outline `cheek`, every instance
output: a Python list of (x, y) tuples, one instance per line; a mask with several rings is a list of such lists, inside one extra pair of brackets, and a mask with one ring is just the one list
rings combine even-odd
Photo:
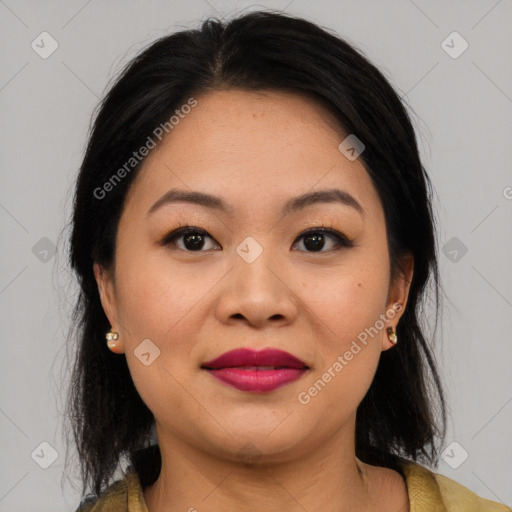
[(381, 316), (384, 312), (387, 295), (387, 276), (381, 267), (365, 264), (351, 266), (349, 272), (348, 267), (327, 277), (317, 279), (309, 288), (304, 281), (302, 287), (310, 313), (317, 321), (317, 335), (315, 339), (317, 354), (315, 370), (301, 388), (302, 395), (297, 397), (300, 404), (321, 415), (327, 410), (335, 424), (354, 412), (370, 386), (376, 370), (381, 352), (381, 344), (385, 326)]
[(364, 264), (352, 265), (336, 269), (331, 269), (324, 274), (317, 272), (314, 279), (303, 278), (301, 290), (304, 302), (313, 319), (317, 321), (323, 333), (322, 339), (329, 341), (328, 345), (338, 348), (355, 338), (367, 328), (374, 325), (384, 311), (388, 289), (388, 276), (381, 270), (365, 262)]
[[(119, 285), (117, 300), (122, 328), (126, 330), (125, 338), (127, 363), (135, 386), (140, 396), (156, 417), (166, 418), (170, 410), (188, 410), (189, 421), (200, 421), (203, 411), (184, 389), (183, 385), (189, 378), (191, 355), (202, 324), (197, 321), (197, 313), (201, 307), (201, 300), (215, 284), (213, 277), (200, 277), (191, 265), (177, 269), (175, 264), (172, 269), (168, 259), (134, 252), (127, 258), (119, 257), (117, 271)], [(141, 343), (148, 338), (157, 348), (145, 342), (149, 349), (151, 363), (146, 366), (139, 358)], [(181, 420), (174, 418), (171, 422), (178, 424)]]
[(117, 300), (122, 325), (126, 327), (132, 340), (151, 338), (161, 343), (169, 338), (178, 343), (185, 326), (190, 327), (191, 312), (212, 287), (215, 283), (214, 277), (198, 273), (195, 265), (169, 265), (170, 259), (163, 254), (151, 256), (134, 253), (128, 258), (119, 258), (118, 275), (120, 285)]
[(375, 343), (365, 345), (358, 342), (350, 343), (334, 352), (327, 358), (325, 366), (316, 368), (309, 381), (304, 383), (299, 390), (296, 398), (298, 410), (304, 423), (312, 426), (316, 423), (320, 424), (321, 435), (329, 435), (336, 431), (340, 425), (346, 424), (356, 413), (357, 409), (367, 392), (372, 382), (378, 363), (380, 351)]

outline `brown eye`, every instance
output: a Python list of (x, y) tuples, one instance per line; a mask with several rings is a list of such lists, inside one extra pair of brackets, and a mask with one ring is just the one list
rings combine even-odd
[[(208, 240), (213, 241), (215, 240), (203, 229), (191, 226), (184, 226), (169, 233), (162, 241), (162, 245), (172, 245), (181, 250), (188, 252), (203, 252), (221, 246), (215, 243), (208, 246)], [(330, 228), (312, 228), (300, 236), (297, 240), (303, 239), (303, 244), (305, 248), (306, 252), (329, 252), (344, 247), (353, 247), (354, 243), (345, 236), (337, 231)]]
[[(346, 237), (340, 233), (334, 230), (325, 228), (314, 228), (302, 234), (298, 239), (304, 239), (303, 244), (307, 251), (308, 252), (327, 252), (338, 249), (341, 247), (352, 247), (353, 243)], [(331, 241), (330, 249), (328, 240), (334, 240), (334, 245)], [(326, 251), (322, 251), (327, 244), (328, 249)]]
[[(178, 248), (190, 252), (201, 252), (207, 245), (207, 239), (213, 240), (204, 230), (189, 226), (185, 226), (172, 232), (166, 236), (162, 242), (163, 245), (173, 244)], [(213, 248), (211, 247), (206, 247), (206, 250)]]

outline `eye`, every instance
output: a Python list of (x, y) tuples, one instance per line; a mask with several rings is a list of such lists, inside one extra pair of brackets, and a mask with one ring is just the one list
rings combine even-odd
[[(354, 243), (341, 233), (331, 228), (323, 227), (311, 228), (298, 237), (298, 240), (304, 239), (303, 245), (308, 252), (328, 252), (339, 249), (342, 247), (353, 247)], [(220, 244), (214, 244), (208, 248), (207, 239), (213, 241), (213, 238), (203, 229), (191, 226), (182, 226), (165, 236), (161, 243), (163, 245), (174, 244), (178, 249), (190, 252), (200, 252), (204, 249), (205, 250), (221, 247)], [(325, 248), (326, 240), (331, 240), (331, 248), (325, 251), (321, 250)]]
[[(175, 244), (179, 249), (191, 252), (200, 252), (205, 246), (205, 240), (207, 239), (214, 240), (203, 229), (190, 226), (183, 226), (167, 235), (162, 241), (162, 245)], [(206, 247), (206, 250), (213, 248), (214, 247)], [(182, 242), (181, 245), (176, 242)]]
[[(336, 250), (342, 247), (353, 247), (354, 243), (345, 236), (332, 228), (323, 228), (313, 228), (308, 230), (299, 237), (298, 240), (303, 239), (303, 246), (311, 252), (330, 252), (330, 250)], [(331, 248), (325, 251), (321, 251), (325, 247), (326, 239), (334, 240), (334, 246), (331, 242)]]

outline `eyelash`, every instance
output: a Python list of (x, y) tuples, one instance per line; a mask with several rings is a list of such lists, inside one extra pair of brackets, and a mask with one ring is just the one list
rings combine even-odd
[[(307, 252), (311, 254), (322, 253), (327, 253), (345, 248), (350, 248), (355, 246), (354, 242), (341, 233), (329, 226), (320, 225), (321, 226), (308, 229), (299, 235), (293, 245), (300, 239), (309, 235), (319, 233), (330, 235), (335, 239), (337, 244), (335, 248), (327, 251), (300, 251), (303, 252)], [(175, 240), (188, 234), (197, 234), (214, 239), (203, 229), (192, 226), (180, 224), (179, 228), (175, 229), (169, 233), (162, 239), (161, 244), (165, 246), (174, 242)], [(196, 252), (206, 252), (202, 250), (194, 251), (185, 250), (185, 252), (193, 253)]]

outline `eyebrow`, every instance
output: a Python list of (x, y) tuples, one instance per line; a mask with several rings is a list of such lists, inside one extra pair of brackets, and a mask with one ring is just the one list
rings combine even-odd
[[(340, 189), (333, 188), (306, 193), (288, 200), (283, 207), (281, 213), (284, 215), (301, 210), (309, 206), (320, 203), (338, 203), (353, 208), (364, 217), (365, 213), (364, 209), (358, 201), (349, 193)], [(221, 198), (210, 194), (196, 191), (189, 191), (177, 189), (171, 189), (155, 202), (148, 211), (148, 216), (165, 205), (181, 202), (185, 202), (198, 205), (232, 215), (233, 213), (233, 208)]]

